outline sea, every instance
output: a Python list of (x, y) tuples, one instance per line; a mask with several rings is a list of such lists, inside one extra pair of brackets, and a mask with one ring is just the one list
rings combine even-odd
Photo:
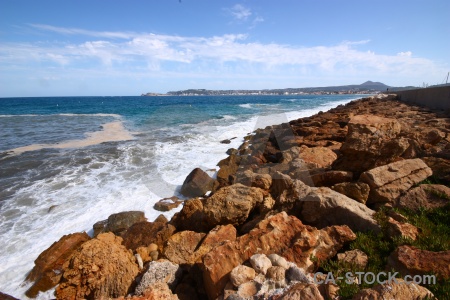
[[(152, 221), (162, 213), (154, 210), (153, 205), (160, 199), (174, 195), (184, 199), (179, 190), (185, 178), (194, 168), (200, 167), (214, 177), (218, 168), (216, 164), (227, 156), (226, 151), (230, 148), (238, 148), (244, 137), (256, 129), (312, 115), (365, 96), (359, 95), (282, 95), (276, 96), (247, 95), (243, 96), (192, 96), (72, 97), (0, 98), (0, 239), (3, 245), (0, 249), (0, 291), (25, 300), (25, 292), (31, 285), (23, 281), (33, 266), (38, 255), (65, 234), (84, 231), (92, 235), (92, 225), (114, 213), (133, 210), (144, 211), (148, 220)], [(38, 299), (50, 299), (55, 297), (51, 291), (39, 294)], [(182, 207), (163, 213), (168, 219)], [(229, 139), (229, 144), (220, 142)]]

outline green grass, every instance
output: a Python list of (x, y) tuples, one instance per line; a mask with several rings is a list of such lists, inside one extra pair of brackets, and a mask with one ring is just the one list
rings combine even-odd
[[(366, 253), (369, 257), (368, 264), (364, 270), (360, 268), (340, 262), (334, 259), (318, 262), (320, 266), (319, 271), (325, 273), (332, 272), (335, 278), (350, 271), (354, 274), (359, 271), (378, 273), (386, 270), (388, 256), (400, 245), (411, 245), (423, 250), (434, 251), (441, 251), (450, 250), (450, 203), (444, 207), (433, 209), (422, 209), (417, 212), (396, 209), (396, 211), (407, 217), (409, 223), (419, 228), (420, 232), (419, 237), (415, 241), (403, 238), (393, 238), (387, 234), (387, 211), (381, 210), (375, 214), (375, 218), (382, 228), (381, 232), (378, 234), (371, 232), (364, 233), (356, 232), (357, 238), (342, 250), (359, 249)], [(377, 283), (371, 284), (364, 283), (358, 284), (347, 284), (344, 279), (336, 282), (340, 288), (339, 292), (342, 299), (350, 299), (361, 289), (373, 287)], [(450, 280), (441, 280), (435, 285), (431, 285), (425, 286), (439, 299), (450, 299)]]

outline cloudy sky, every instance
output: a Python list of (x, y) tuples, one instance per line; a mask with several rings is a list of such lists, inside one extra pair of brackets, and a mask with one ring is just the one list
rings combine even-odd
[(392, 86), (439, 84), (444, 81), (450, 68), (450, 0), (417, 1), (307, 0), (249, 0), (245, 1), (211, 0), (99, 0), (55, 1), (41, 0), (0, 0), (0, 97), (37, 96), (136, 95), (147, 92), (164, 92), (192, 88), (221, 89), (256, 89), (358, 84), (368, 80), (379, 81)]

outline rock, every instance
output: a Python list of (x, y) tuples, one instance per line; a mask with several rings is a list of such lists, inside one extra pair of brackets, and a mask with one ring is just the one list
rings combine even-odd
[(370, 188), (368, 184), (361, 182), (355, 182), (357, 183), (349, 182), (343, 182), (345, 183), (340, 183), (333, 186), (331, 188), (335, 191), (355, 200), (363, 204), (365, 204), (369, 196)]
[(323, 296), (320, 293), (316, 285), (312, 284), (304, 283), (298, 283), (292, 286), (280, 296), (273, 299), (280, 300), (324, 300)]
[(194, 198), (192, 197), (204, 196), (207, 191), (211, 191), (213, 187), (214, 181), (208, 174), (199, 168), (195, 168), (186, 178), (182, 186), (180, 191), (184, 196)]
[(433, 176), (437, 179), (447, 183), (450, 183), (450, 160), (448, 159), (433, 157), (422, 157), (423, 161), (431, 168), (433, 172)]
[(438, 144), (440, 141), (446, 137), (446, 134), (436, 129), (432, 129), (426, 133), (425, 139), (427, 143), (434, 145)]
[(286, 269), (280, 266), (271, 266), (267, 271), (267, 278), (271, 279), (277, 282), (286, 280), (285, 279), (285, 277)]
[(403, 193), (409, 190), (413, 185), (417, 184), (433, 174), (431, 170), (421, 159), (409, 159), (392, 163), (366, 171), (360, 177), (360, 181), (367, 183), (371, 188), (368, 201), (369, 204), (374, 203), (392, 203)]
[(400, 279), (396, 279), (398, 283), (395, 283), (394, 281), (374, 286), (373, 288), (360, 290), (360, 292), (353, 296), (352, 300), (373, 300), (396, 299), (413, 299), (417, 300), (428, 299), (433, 299), (434, 297), (432, 293), (427, 289), (421, 286), (414, 283), (407, 283)]
[(238, 173), (236, 179), (236, 183), (241, 183), (247, 186), (260, 188), (264, 190), (268, 190), (272, 184), (272, 177), (268, 174), (260, 174), (254, 173), (250, 170), (247, 170), (242, 173)]
[(157, 282), (147, 286), (146, 289), (141, 296), (134, 296), (130, 297), (128, 296), (125, 298), (119, 298), (116, 300), (157, 300), (161, 299), (168, 300), (177, 300), (180, 298), (176, 295), (174, 295), (166, 283), (162, 282)]
[(418, 228), (408, 223), (402, 223), (393, 219), (393, 218), (389, 217), (388, 219), (387, 228), (387, 232), (390, 237), (399, 237), (408, 238), (412, 240), (416, 240), (419, 234), (419, 232)]
[(236, 287), (238, 287), (244, 283), (245, 283), (254, 279), (256, 275), (256, 273), (254, 269), (243, 265), (238, 265), (231, 271), (230, 276), (230, 280), (232, 284)]
[(161, 214), (153, 221), (154, 223), (159, 222), (165, 224), (168, 222), (167, 218), (162, 214)]
[(204, 256), (202, 265), (204, 285), (209, 298), (214, 299), (220, 295), (229, 279), (230, 272), (237, 266), (241, 264), (255, 254), (278, 254), (295, 263), (306, 270), (311, 271), (314, 269), (314, 263), (311, 259), (312, 255), (322, 260), (334, 256), (339, 249), (347, 242), (356, 238), (356, 235), (346, 226), (333, 226), (321, 230), (305, 225), (294, 216), (288, 216), (284, 211), (275, 215), (268, 217), (259, 223), (247, 234), (240, 236), (234, 241), (228, 241), (216, 247)]
[(450, 251), (433, 252), (431, 251), (421, 250), (412, 246), (404, 245), (399, 247), (388, 257), (388, 267), (391, 267), (398, 271), (403, 275), (425, 275), (431, 273), (435, 274), (439, 277), (447, 279), (450, 278)]
[(57, 285), (62, 277), (63, 264), (69, 259), (73, 252), (77, 250), (82, 244), (91, 238), (84, 232), (82, 233), (76, 233), (65, 235), (40, 254), (35, 261), (35, 265), (29, 274), (27, 275), (26, 280), (34, 283), (26, 292), (27, 297), (35, 298), (39, 292), (48, 290)]
[(208, 233), (202, 241), (200, 245), (196, 251), (195, 250), (196, 262), (200, 262), (204, 255), (211, 251), (214, 248), (218, 246), (227, 241), (235, 241), (237, 234), (236, 228), (233, 225), (229, 224), (227, 225), (217, 226)]
[(181, 278), (182, 271), (178, 265), (173, 263), (169, 261), (154, 261), (149, 263), (147, 271), (145, 272), (135, 290), (135, 295), (142, 295), (146, 291), (148, 287), (156, 283), (163, 283), (167, 284), (170, 289), (174, 289)]
[(232, 178), (235, 174), (239, 167), (241, 160), (241, 156), (235, 155), (230, 155), (230, 156), (223, 160), (218, 163), (218, 165), (220, 168), (217, 174), (217, 179), (221, 187), (229, 185), (233, 181)]
[(170, 261), (177, 264), (185, 264), (192, 265), (196, 262), (197, 258), (195, 252), (205, 235), (204, 233), (199, 233), (192, 231), (182, 231), (176, 233), (169, 238), (166, 245), (164, 249), (164, 256)]
[(171, 220), (170, 223), (174, 226), (180, 231), (185, 230), (194, 230), (198, 232), (208, 232), (211, 228), (206, 222), (206, 216), (203, 210), (204, 206), (202, 200), (198, 198), (193, 198), (195, 199), (185, 200), (182, 210), (174, 215)]
[(203, 211), (208, 228), (211, 229), (218, 225), (222, 225), (231, 224), (235, 226), (243, 224), (247, 219), (251, 211), (259, 204), (261, 205), (264, 201), (264, 194), (262, 189), (245, 186), (241, 184), (235, 184), (230, 186), (222, 188), (219, 190), (212, 196), (206, 199), (203, 204)]
[(442, 185), (432, 184), (423, 184), (419, 186), (411, 189), (404, 195), (399, 198), (395, 206), (405, 209), (409, 209), (414, 211), (418, 211), (421, 207), (423, 208), (430, 209), (444, 206), (450, 202), (450, 188), (446, 186)]
[(5, 300), (20, 300), (7, 294), (5, 294), (1, 292), (0, 293), (0, 299)]
[(237, 294), (242, 299), (247, 299), (257, 294), (261, 287), (261, 286), (262, 285), (257, 282), (253, 281), (248, 281), (250, 282), (246, 282), (240, 285), (238, 289)]
[(308, 283), (310, 281), (308, 277), (305, 272), (305, 270), (294, 265), (288, 268), (285, 273), (285, 277), (288, 282), (304, 282)]
[(293, 182), (292, 178), (288, 175), (284, 174), (280, 172), (276, 172), (272, 177), (272, 185), (270, 189), (273, 198), (277, 199), (284, 191), (289, 189), (293, 186)]
[(309, 148), (303, 145), (300, 150), (299, 158), (303, 159), (306, 163), (313, 163), (317, 165), (317, 167), (325, 168), (331, 166), (332, 163), (337, 159), (337, 155), (331, 149), (324, 147), (317, 147)]
[(353, 179), (353, 174), (352, 172), (344, 171), (328, 171), (321, 173), (313, 174), (312, 173), (311, 178), (314, 184), (314, 186), (327, 186), (329, 187), (338, 184), (350, 181)]
[(135, 257), (121, 243), (123, 239), (109, 232), (100, 234), (95, 238), (83, 243), (73, 254), (70, 259), (64, 264), (63, 271), (63, 277), (55, 292), (57, 299), (94, 299), (125, 296), (128, 292), (138, 272), (138, 267), (135, 261)]
[(127, 248), (133, 251), (140, 247), (148, 247), (151, 243), (157, 244), (161, 252), (167, 240), (173, 233), (176, 230), (174, 226), (160, 222), (140, 222), (131, 226), (123, 235), (123, 245)]
[(221, 141), (220, 142), (220, 143), (225, 144), (229, 144), (232, 142), (228, 139), (226, 139)]
[(359, 231), (373, 231), (377, 232), (381, 229), (373, 218), (374, 211), (370, 209), (366, 206), (326, 187), (322, 187), (320, 188), (315, 188), (306, 196), (302, 202), (301, 219), (310, 224), (321, 228), (332, 225), (348, 225), (352, 230)]
[(140, 211), (125, 211), (127, 212), (122, 212), (110, 215), (107, 220), (97, 222), (93, 225), (94, 231), (94, 237), (101, 233), (108, 232), (112, 232), (117, 235), (121, 235), (123, 233), (131, 226), (136, 223), (146, 221), (145, 217), (144, 212)]
[(368, 260), (368, 256), (362, 251), (358, 249), (353, 249), (355, 250), (350, 250), (343, 253), (339, 253), (337, 256), (338, 261), (341, 261), (346, 263), (350, 265), (354, 265), (358, 267), (359, 268), (363, 269), (367, 266)]
[(155, 203), (154, 208), (155, 210), (162, 211), (169, 211), (172, 209), (176, 208), (181, 204), (184, 202), (180, 200), (179, 201), (178, 197), (174, 196), (169, 198), (164, 198)]
[(268, 257), (264, 254), (254, 254), (254, 255), (250, 257), (250, 262), (252, 266), (256, 271), (265, 275), (266, 274), (268, 269), (272, 266), (271, 262)]
[(283, 257), (277, 254), (269, 254), (268, 257), (270, 260), (273, 266), (279, 266), (285, 269), (287, 269), (290, 267), (286, 259)]

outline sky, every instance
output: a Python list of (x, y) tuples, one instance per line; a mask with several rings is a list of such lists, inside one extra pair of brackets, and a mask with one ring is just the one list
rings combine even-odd
[(357, 0), (174, 0), (53, 0), (0, 0), (0, 97), (61, 96), (127, 96), (150, 92), (164, 93), (192, 88), (217, 89), (256, 89), (289, 88), (359, 84), (368, 80), (382, 82), (391, 86), (419, 86), (445, 83), (450, 67), (450, 1), (446, 0), (379, 0), (375, 1)]

